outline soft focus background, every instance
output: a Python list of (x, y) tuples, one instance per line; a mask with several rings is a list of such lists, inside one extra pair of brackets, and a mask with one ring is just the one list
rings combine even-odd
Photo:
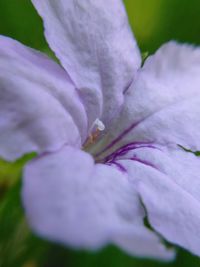
[[(138, 259), (129, 256), (114, 247), (109, 247), (97, 253), (81, 252), (75, 251), (51, 244), (34, 236), (29, 230), (23, 215), (23, 210), (20, 203), (21, 171), (23, 164), (29, 159), (26, 157), (12, 164), (0, 160), (0, 267), (64, 267), (68, 266), (73, 267), (111, 267), (150, 267), (173, 266), (186, 267), (190, 266), (195, 267), (200, 266), (200, 259), (178, 248), (178, 256), (175, 262), (168, 264), (150, 260)], [(169, 40), (173, 39), (198, 45), (200, 42), (200, 0), (125, 0), (130, 22), (142, 52), (153, 53), (160, 45)], [(41, 21), (29, 0), (0, 0), (0, 34), (10, 36), (22, 42), (27, 45), (41, 50), (51, 55), (43, 36), (43, 30)]]

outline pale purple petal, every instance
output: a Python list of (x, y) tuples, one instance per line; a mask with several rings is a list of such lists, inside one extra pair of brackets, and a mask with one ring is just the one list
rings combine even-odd
[(135, 76), (136, 70), (140, 67), (141, 57), (136, 43), (129, 26), (125, 10), (121, 0), (99, 0), (95, 1), (91, 0), (47, 0), (43, 1), (39, 0), (31, 0), (43, 19), (45, 28), (45, 35), (50, 46), (55, 53), (83, 96), (88, 110), (88, 115), (91, 122), (100, 116), (103, 109), (102, 121), (106, 123), (113, 118), (114, 115), (118, 115), (119, 108), (123, 102), (123, 93), (130, 84)]
[(21, 156), (25, 153), (33, 151), (40, 153), (57, 149), (66, 144), (72, 144), (76, 146), (80, 146), (82, 136), (82, 141), (87, 137), (87, 116), (83, 105), (76, 91), (62, 68), (47, 57), (42, 54), (24, 46), (16, 41), (6, 37), (0, 36), (0, 156), (8, 160), (13, 160)]
[(181, 246), (193, 253), (200, 256), (200, 233), (199, 229), (200, 221), (200, 159), (191, 153), (186, 152), (181, 149), (174, 149), (161, 146), (154, 144), (155, 148), (149, 147), (142, 147), (127, 151), (127, 153), (120, 156), (115, 160), (128, 172), (130, 181), (134, 186), (140, 195), (146, 209), (149, 220), (154, 229), (162, 235), (165, 239), (174, 244)]
[(123, 143), (137, 141), (147, 141), (165, 144), (178, 144), (194, 150), (200, 149), (200, 71), (200, 49), (189, 45), (181, 45), (174, 42), (170, 42), (159, 49), (156, 54), (148, 58), (138, 75), (136, 80), (132, 85), (127, 92), (125, 104), (121, 116), (113, 126), (110, 132), (111, 140), (121, 135), (119, 139)]
[(116, 244), (129, 253), (139, 256), (154, 257), (168, 260), (174, 258), (174, 251), (165, 249), (160, 240), (153, 232), (144, 227), (143, 220), (145, 213), (136, 192), (129, 182), (126, 175), (112, 167), (100, 164), (95, 165), (91, 156), (83, 151), (77, 150), (71, 147), (66, 147), (58, 152), (41, 157), (31, 162), (26, 166), (24, 175), (22, 196), (26, 213), (31, 226), (39, 235), (51, 240), (78, 248), (89, 249), (96, 249), (109, 243)]

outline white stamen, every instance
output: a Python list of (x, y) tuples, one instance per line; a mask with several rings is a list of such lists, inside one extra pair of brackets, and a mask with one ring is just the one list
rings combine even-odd
[(97, 126), (97, 129), (100, 131), (104, 131), (105, 130), (105, 126), (101, 120), (97, 118), (94, 123), (94, 126)]

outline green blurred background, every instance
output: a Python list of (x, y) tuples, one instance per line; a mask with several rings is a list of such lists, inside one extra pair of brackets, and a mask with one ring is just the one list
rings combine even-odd
[[(178, 256), (175, 262), (166, 264), (150, 260), (138, 259), (129, 256), (114, 247), (109, 247), (97, 253), (81, 252), (75, 251), (51, 244), (34, 236), (29, 230), (23, 215), (23, 210), (21, 206), (20, 198), (21, 168), (28, 158), (23, 158), (12, 165), (0, 160), (0, 267), (63, 267), (67, 266), (74, 267), (80, 267), (84, 266), (89, 267), (149, 267), (171, 266), (188, 267), (200, 267), (200, 259), (178, 248)], [(169, 40), (172, 39), (182, 42), (186, 42), (198, 45), (200, 42), (200, 0), (125, 0), (130, 22), (142, 52), (146, 52), (153, 53), (160, 45)], [(43, 36), (43, 30), (41, 20), (32, 6), (29, 0), (0, 0), (0, 34), (10, 36), (22, 42), (27, 45), (45, 52), (52, 55), (48, 48)]]

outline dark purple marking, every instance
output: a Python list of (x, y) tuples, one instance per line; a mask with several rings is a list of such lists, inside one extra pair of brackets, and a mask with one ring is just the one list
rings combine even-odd
[(117, 166), (119, 170), (123, 172), (127, 172), (126, 168), (123, 166), (121, 166), (123, 165), (115, 161), (111, 161), (104, 164), (111, 166), (113, 165), (113, 164)]
[(141, 148), (145, 148), (160, 149), (153, 144), (154, 143), (146, 142), (133, 142), (128, 144), (127, 144), (118, 149), (109, 155), (104, 158), (106, 159), (100, 160), (106, 162), (110, 160), (115, 159), (118, 157), (126, 155), (129, 151)]
[[(155, 165), (148, 161), (144, 160), (141, 159), (135, 156), (130, 158), (124, 158), (120, 160), (127, 160), (136, 161), (140, 163), (153, 168), (159, 171), (160, 171)], [(120, 163), (116, 161), (113, 158), (113, 160), (103, 163), (110, 166), (115, 165), (116, 165), (120, 171), (125, 172), (127, 173), (127, 169)]]
[(134, 123), (133, 123), (127, 128), (116, 138), (101, 151), (94, 156), (97, 157), (98, 157), (106, 151), (111, 148), (117, 143), (123, 139), (127, 134), (141, 123), (143, 122), (150, 117), (156, 113), (157, 112), (153, 112), (153, 113)]
[(153, 168), (157, 170), (159, 170), (155, 165), (148, 161), (141, 159), (134, 155), (130, 157), (128, 157), (126, 156), (128, 152), (137, 149), (142, 148), (146, 148), (159, 149), (159, 150), (161, 149), (152, 143), (144, 142), (134, 142), (123, 146), (111, 154), (106, 157), (102, 160), (100, 161), (107, 165), (111, 165), (109, 166), (115, 165), (123, 172), (127, 172), (126, 168), (120, 163), (117, 161), (122, 160), (127, 160), (136, 161), (145, 165)]
[(142, 160), (136, 157), (132, 157), (132, 158), (129, 159), (135, 161), (136, 161), (143, 164), (153, 168), (157, 170), (159, 170), (155, 165), (148, 161), (144, 160)]
[(126, 135), (139, 124), (142, 120), (141, 121), (134, 123), (125, 130), (115, 139), (101, 151), (94, 156), (97, 157), (99, 156), (106, 151), (112, 147), (117, 143)]

